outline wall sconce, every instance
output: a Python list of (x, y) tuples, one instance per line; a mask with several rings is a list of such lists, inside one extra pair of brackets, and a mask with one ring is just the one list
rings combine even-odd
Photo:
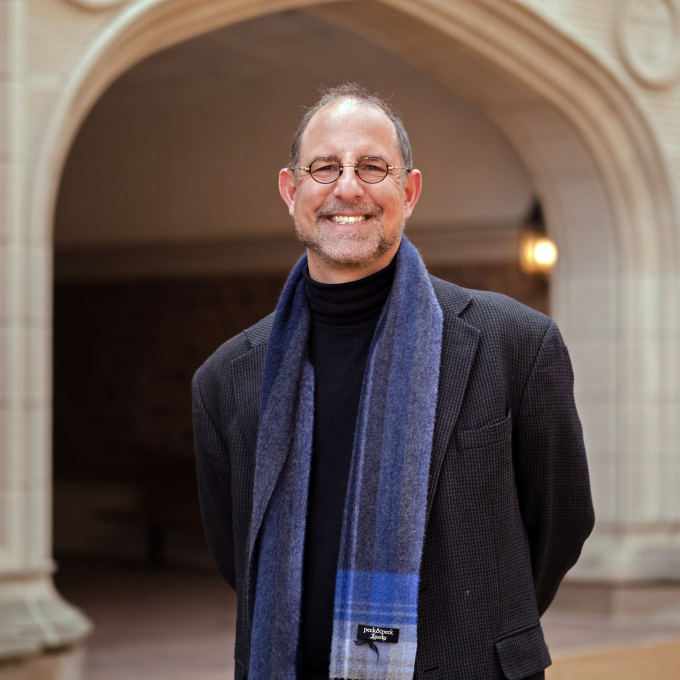
[(557, 261), (558, 253), (555, 243), (546, 236), (546, 230), (540, 203), (536, 202), (529, 218), (526, 222), (520, 237), (519, 250), (519, 262), (521, 270), (528, 274), (538, 274), (547, 275)]

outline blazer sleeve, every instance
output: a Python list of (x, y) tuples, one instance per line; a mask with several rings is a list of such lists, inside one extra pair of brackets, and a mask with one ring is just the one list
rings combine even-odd
[(233, 513), (231, 486), (231, 469), (229, 452), (227, 446), (207, 408), (202, 394), (199, 373), (197, 373), (192, 382), (194, 434), (199, 497), (204, 526), (209, 547), (219, 572), (234, 590), (236, 585), (234, 552)]
[(534, 584), (539, 613), (543, 614), (552, 601), (565, 574), (577, 561), (583, 544), (593, 529), (594, 515), (582, 429), (575, 405), (573, 391), (573, 373), (568, 353), (556, 324), (552, 321), (544, 336), (520, 400), (514, 431), (513, 452), (519, 503), (530, 547)]

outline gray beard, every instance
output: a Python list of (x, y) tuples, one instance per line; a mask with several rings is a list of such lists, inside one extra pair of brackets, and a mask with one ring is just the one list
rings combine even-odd
[[(295, 217), (294, 220), (297, 237), (307, 249), (319, 256), (328, 265), (335, 268), (361, 269), (371, 266), (395, 245), (401, 237), (404, 227), (404, 220), (401, 227), (391, 240), (386, 238), (382, 222), (383, 210), (376, 206), (363, 206), (359, 204), (350, 204), (339, 201), (334, 201), (318, 209), (315, 216), (317, 228), (314, 235), (310, 236), (301, 230)], [(326, 217), (340, 211), (354, 211), (372, 216), (375, 226), (368, 234), (340, 233), (326, 228)]]

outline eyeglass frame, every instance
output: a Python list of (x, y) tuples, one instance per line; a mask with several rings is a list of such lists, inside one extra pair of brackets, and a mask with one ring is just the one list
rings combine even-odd
[[(393, 170), (406, 170), (408, 174), (412, 169), (405, 166), (391, 166), (386, 160), (381, 157), (375, 156), (367, 156), (360, 159), (357, 164), (341, 164), (339, 159), (335, 157), (318, 157), (312, 160), (309, 166), (303, 167), (298, 166), (292, 169), (302, 170), (307, 171), (315, 182), (325, 185), (329, 185), (338, 181), (342, 174), (345, 167), (353, 167), (356, 176), (363, 182), (369, 184), (377, 184), (383, 181), (389, 174)], [(337, 161), (339, 166), (339, 172), (337, 177), (330, 182), (322, 182), (314, 177), (311, 172), (311, 167), (316, 160), (327, 159)], [(376, 182), (369, 182), (360, 176), (358, 170), (359, 165), (364, 161), (369, 159), (375, 159), (383, 161), (387, 165), (387, 170), (384, 176)]]

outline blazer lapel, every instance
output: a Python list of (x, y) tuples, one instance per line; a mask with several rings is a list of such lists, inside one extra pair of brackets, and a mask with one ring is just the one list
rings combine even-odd
[[(256, 463), (256, 456), (262, 379), (264, 371), (265, 359), (267, 346), (266, 341), (257, 345), (249, 352), (231, 362), (230, 367), (234, 383), (239, 389), (237, 397), (235, 401), (238, 425), (241, 429), (246, 446), (246, 455), (250, 460), (254, 471)], [(244, 590), (247, 604), (246, 611), (246, 629), (250, 630), (250, 621), (252, 614), (252, 605), (254, 601), (254, 591), (252, 579), (252, 560), (254, 543), (252, 539), (253, 532), (252, 521), (252, 508), (262, 503), (260, 498), (258, 502), (258, 490), (253, 488), (251, 498), (251, 523), (245, 536), (247, 543), (247, 549)]]
[(237, 420), (244, 437), (248, 452), (254, 461), (256, 451), (262, 381), (264, 369), (267, 344), (273, 322), (274, 314), (270, 314), (254, 326), (245, 330), (244, 334), (253, 346), (251, 350), (230, 363), (230, 369), (234, 387), (238, 390), (235, 401)]
[(426, 525), (429, 517), (437, 486), (442, 464), (460, 409), (480, 337), (480, 330), (462, 321), (459, 316), (471, 301), (471, 296), (468, 291), (431, 277), (434, 289), (444, 314), (441, 363), (439, 381), (438, 400), (436, 412), (426, 510)]
[(232, 361), (230, 367), (234, 386), (238, 386), (238, 395), (235, 401), (237, 420), (243, 434), (247, 450), (254, 460), (256, 450), (258, 429), (262, 379), (267, 345), (263, 343), (254, 347), (251, 351)]

